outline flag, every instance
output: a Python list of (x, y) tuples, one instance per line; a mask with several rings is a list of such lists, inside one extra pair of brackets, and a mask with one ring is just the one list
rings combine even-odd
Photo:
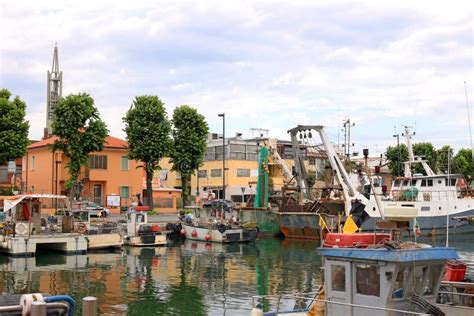
[(325, 229), (329, 231), (329, 230), (322, 216), (320, 214), (319, 217), (319, 225), (323, 231)]
[(421, 231), (420, 226), (416, 218), (414, 220), (413, 227), (413, 231), (416, 237), (419, 238), (421, 235)]
[(352, 218), (352, 216), (348, 216), (344, 225), (343, 229), (343, 233), (345, 234), (349, 234), (354, 233), (360, 229)]

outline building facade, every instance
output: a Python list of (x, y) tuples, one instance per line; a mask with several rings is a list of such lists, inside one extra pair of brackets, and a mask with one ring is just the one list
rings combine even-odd
[[(82, 185), (82, 197), (103, 206), (107, 207), (114, 213), (119, 213), (121, 208), (129, 206), (132, 200), (132, 196), (142, 195), (143, 185), (143, 170), (139, 168), (140, 162), (127, 159), (127, 142), (108, 135), (104, 143), (104, 148), (101, 152), (91, 153), (88, 167), (82, 169), (79, 178)], [(25, 184), (26, 191), (30, 193), (67, 194), (66, 182), (68, 178), (67, 164), (70, 160), (60, 152), (51, 152), (50, 147), (58, 137), (53, 136), (29, 145), (23, 163), (23, 173), (22, 177)], [(118, 206), (116, 200), (120, 200), (120, 204)]]

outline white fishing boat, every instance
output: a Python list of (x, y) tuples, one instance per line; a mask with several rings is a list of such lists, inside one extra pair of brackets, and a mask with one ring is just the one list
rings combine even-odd
[(257, 238), (258, 230), (255, 222), (247, 223), (240, 223), (238, 219), (239, 217), (232, 208), (225, 207), (225, 203), (220, 201), (215, 201), (208, 207), (187, 207), (192, 213), (184, 215), (181, 220), (182, 229), (184, 234), (187, 239), (221, 243), (240, 242), (248, 242), (253, 241)]
[[(403, 207), (413, 207), (416, 211), (417, 223), (422, 233), (437, 234), (445, 235), (448, 223), (450, 234), (457, 234), (474, 232), (474, 205), (473, 192), (462, 175), (458, 174), (436, 174), (423, 158), (414, 156), (411, 140), (412, 134), (407, 126), (404, 135), (405, 135), (409, 156), (409, 160), (404, 163), (405, 171), (403, 177), (394, 178), (389, 192), (383, 192), (380, 186), (374, 188), (375, 193), (380, 196), (381, 206), (385, 216), (398, 215)], [(365, 210), (372, 218), (361, 227), (365, 229), (371, 229), (375, 226), (375, 222), (381, 218), (375, 199), (371, 199)], [(421, 164), (426, 174), (412, 174), (411, 167), (416, 164)]]
[(168, 242), (168, 235), (172, 232), (167, 230), (163, 227), (157, 224), (148, 223), (148, 219), (147, 208), (143, 207), (136, 207), (135, 209), (127, 212), (127, 232), (124, 238), (124, 244), (127, 245), (136, 247), (153, 246), (165, 246)]

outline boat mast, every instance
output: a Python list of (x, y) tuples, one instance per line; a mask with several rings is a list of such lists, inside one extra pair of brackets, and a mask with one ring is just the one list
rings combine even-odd
[(469, 132), (471, 149), (472, 159), (472, 163), (474, 163), (474, 151), (472, 134), (471, 119), (471, 112), (469, 108), (468, 97), (467, 92), (466, 81), (464, 81), (465, 93), (466, 104), (468, 121), (469, 127)]
[(407, 148), (409, 156), (409, 160), (405, 162), (404, 161), (405, 167), (404, 177), (411, 178), (412, 176), (411, 169), (411, 165), (417, 163), (421, 163), (428, 177), (429, 176), (434, 176), (435, 174), (426, 161), (417, 156), (417, 157), (414, 156), (413, 147), (412, 148), (411, 137), (416, 134), (415, 133), (411, 133), (410, 129), (413, 128), (410, 126), (404, 126), (405, 130), (405, 133), (402, 133), (402, 136), (405, 136), (406, 140)]

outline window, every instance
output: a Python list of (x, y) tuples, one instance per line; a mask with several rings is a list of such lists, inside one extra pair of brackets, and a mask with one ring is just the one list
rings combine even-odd
[(221, 177), (222, 175), (222, 169), (211, 169), (211, 177)]
[(130, 197), (129, 188), (128, 186), (121, 186), (120, 189), (120, 194), (121, 198), (128, 198)]
[(430, 206), (422, 206), (421, 209), (421, 211), (430, 211)]
[(238, 168), (236, 173), (237, 175), (237, 177), (250, 177), (250, 169), (240, 169)]
[(358, 294), (373, 296), (380, 296), (380, 278), (379, 267), (375, 265), (363, 264), (356, 264), (356, 289)]
[(340, 265), (333, 265), (332, 264), (331, 269), (332, 290), (335, 291), (346, 292), (346, 288), (345, 267)]
[(421, 295), (422, 295), (421, 291), (428, 269), (428, 267), (426, 266), (416, 266), (414, 272), (414, 278), (413, 276), (414, 282), (414, 293)]
[(400, 180), (395, 180), (394, 185), (395, 187), (399, 187), (401, 182)]
[(172, 208), (173, 206), (173, 198), (165, 198), (159, 197), (161, 198), (155, 198), (154, 201), (154, 206), (158, 208)]
[(404, 180), (403, 182), (403, 186), (408, 186), (409, 184), (409, 180)]
[(0, 166), (0, 183), (7, 183), (9, 180), (7, 166)]
[(423, 179), (422, 181), (421, 179), (421, 186), (424, 187), (427, 185), (426, 180), (427, 179)]
[(168, 170), (166, 169), (161, 169), (163, 170), (159, 170), (159, 175), (160, 181), (166, 181), (168, 176)]
[(35, 186), (31, 186), (31, 192), (34, 193), (35, 191)]
[[(450, 181), (450, 186), (455, 186), (456, 184), (456, 179), (451, 178)], [(448, 186), (448, 179), (445, 179), (445, 185)]]
[(201, 178), (207, 178), (207, 170), (199, 170), (198, 173), (198, 177)]
[(36, 158), (37, 157), (33, 156), (31, 158), (31, 171), (34, 171), (35, 170), (35, 166)]
[(432, 187), (433, 185), (433, 181), (434, 180), (431, 179), (427, 180), (427, 183), (429, 187)]
[(408, 279), (410, 272), (410, 268), (408, 267), (402, 267), (398, 272), (397, 277), (395, 281), (394, 288), (392, 295), (392, 299), (402, 299), (404, 298), (405, 290), (406, 284), (407, 286)]
[(106, 170), (107, 168), (107, 156), (105, 155), (90, 155), (90, 169), (101, 169)]
[(128, 171), (129, 169), (129, 161), (127, 156), (122, 156), (121, 159), (121, 170), (124, 171)]
[(426, 283), (423, 289), (423, 296), (429, 296), (433, 295), (437, 285), (438, 277), (440, 274), (442, 267), (443, 266), (437, 265), (435, 266), (430, 266), (429, 271), (427, 275), (427, 278)]

